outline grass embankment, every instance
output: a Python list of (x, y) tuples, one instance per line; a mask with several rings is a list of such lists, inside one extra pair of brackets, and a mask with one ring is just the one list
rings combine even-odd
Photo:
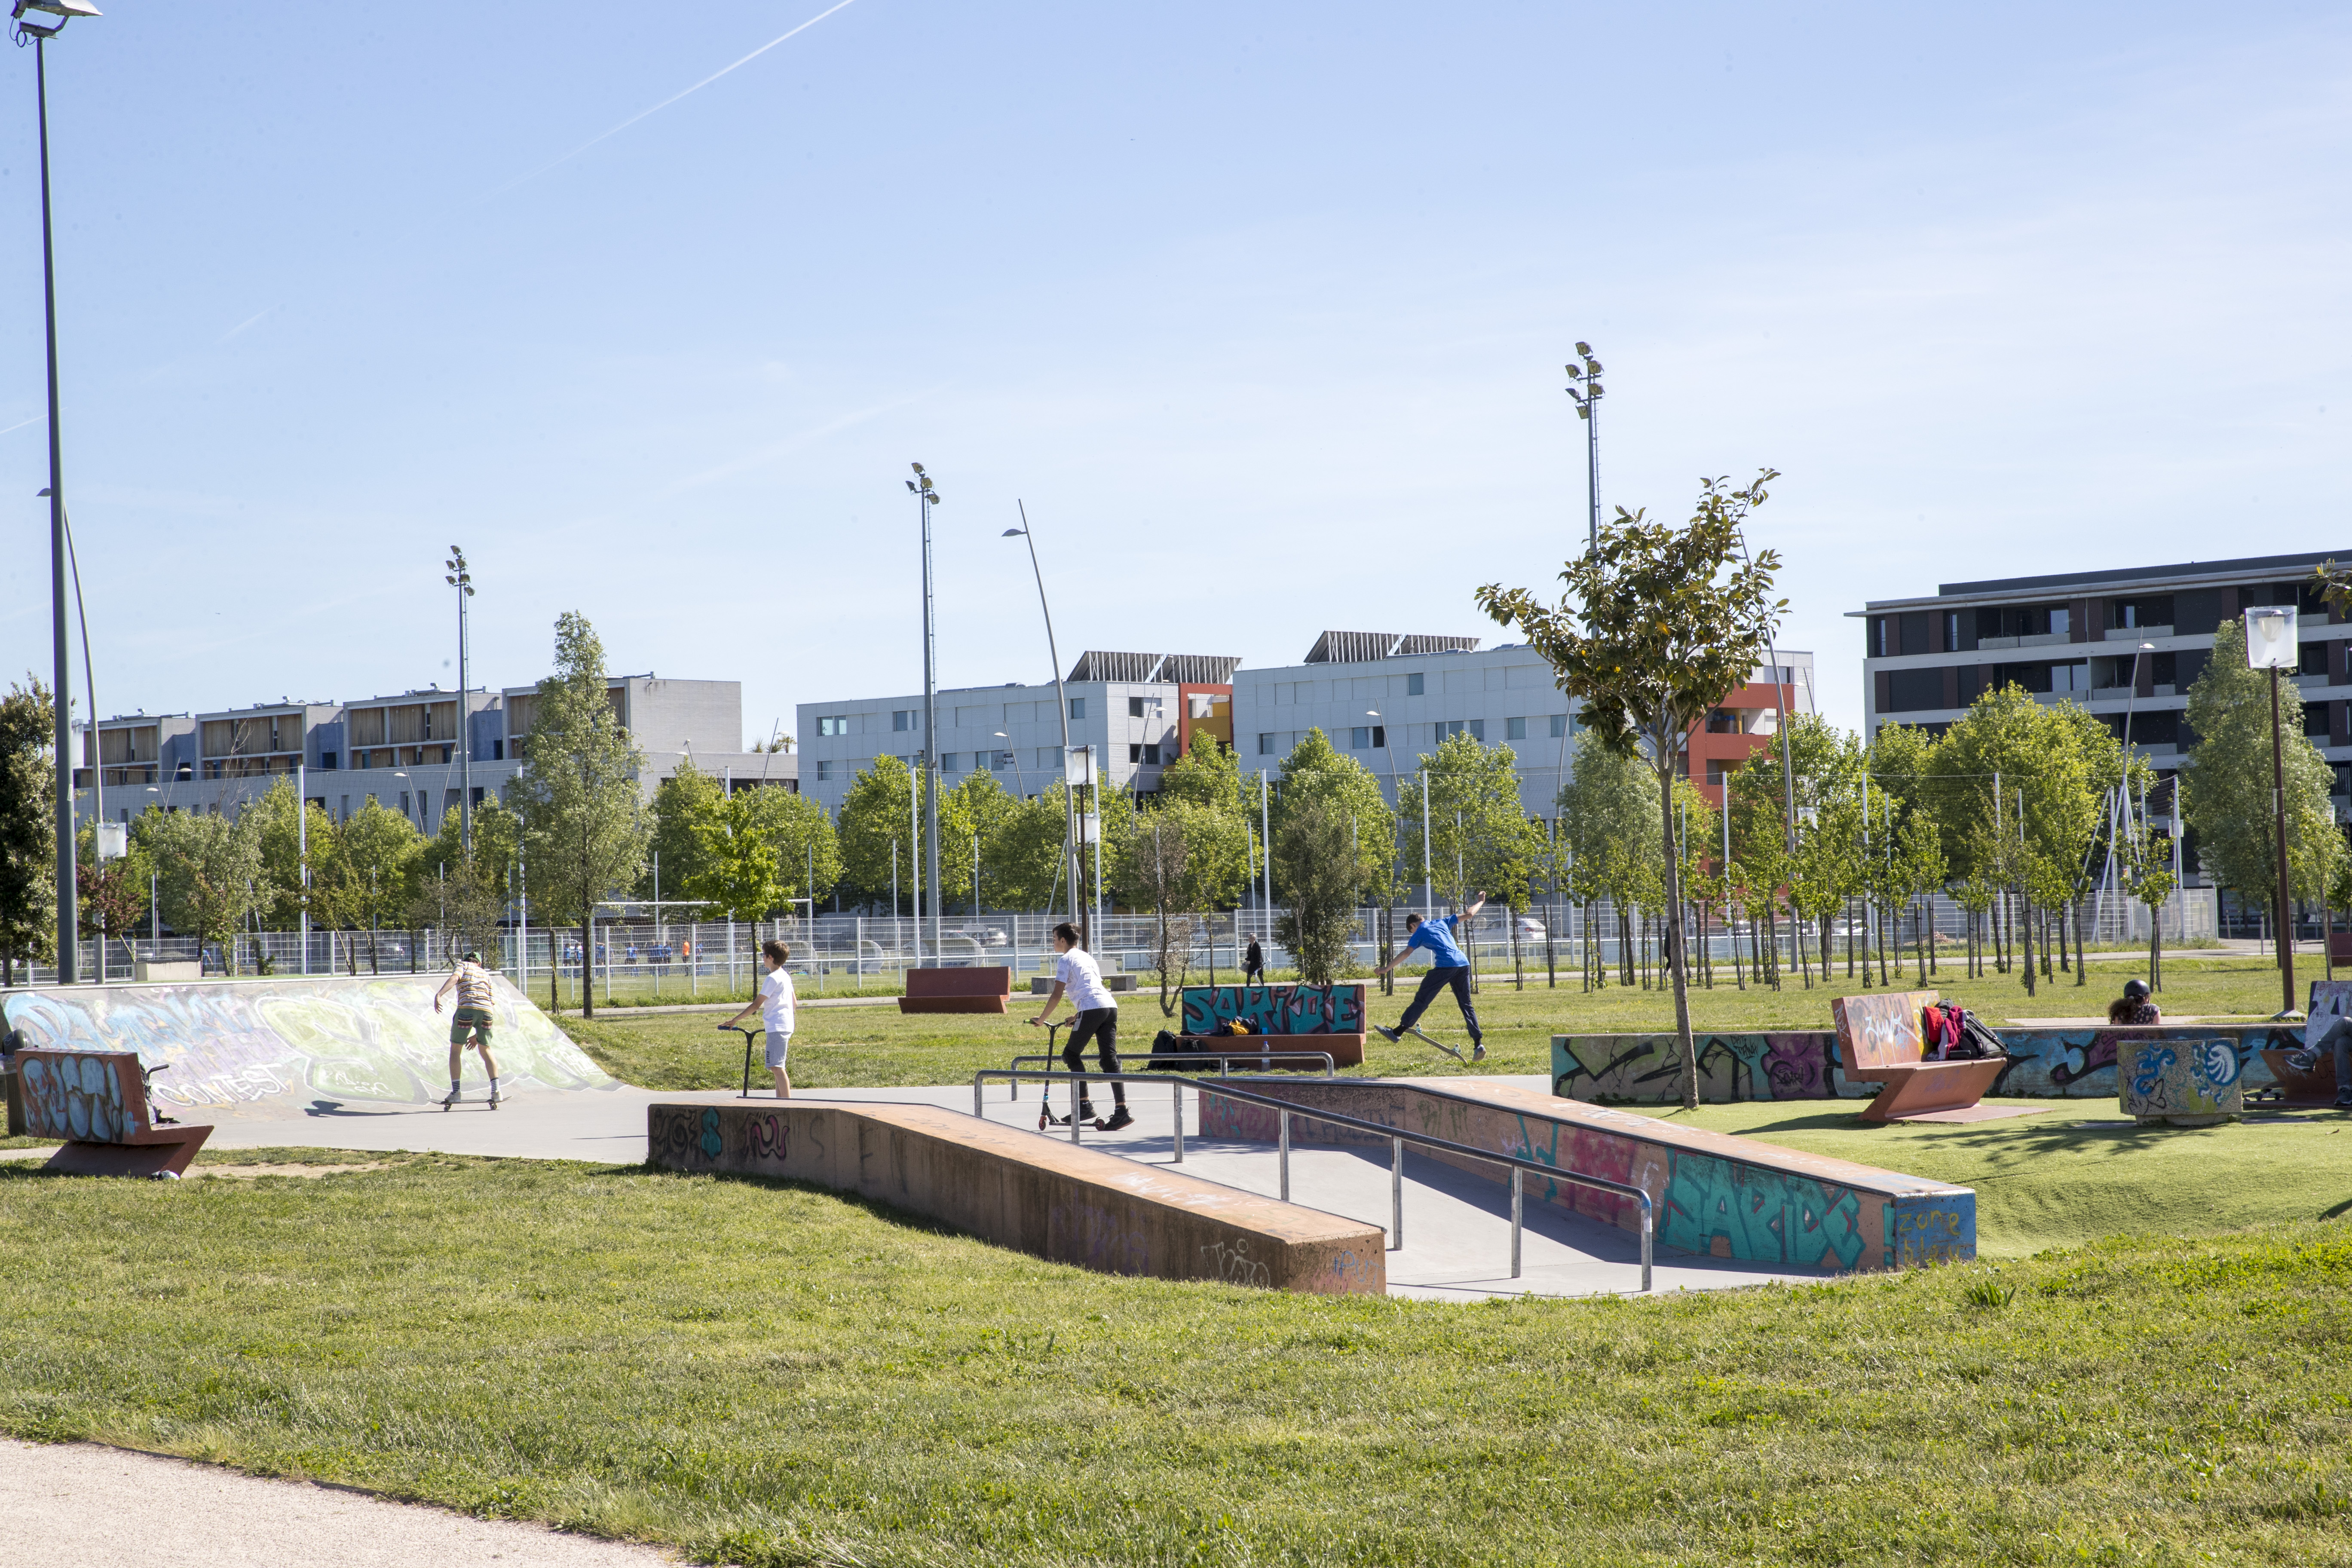
[[(870, 1087), (964, 1082), (979, 1068), (1006, 1067), (1013, 1055), (1044, 1051), (1045, 1034), (1024, 1025), (1043, 998), (1014, 996), (1007, 1015), (901, 1015), (885, 1007), (803, 1010), (792, 1051), (794, 1081), (811, 1087)], [(1617, 988), (1584, 994), (1569, 975), (1559, 988), (1545, 987), (1539, 972), (1524, 991), (1489, 975), (1476, 1001), (1490, 1055), (1476, 1069), (1465, 1068), (1410, 1038), (1395, 1047), (1373, 1036), (1361, 1072), (1378, 1076), (1464, 1072), (1549, 1073), (1549, 1037), (1556, 1033), (1633, 1033), (1673, 1028), (1671, 993)], [(710, 1013), (563, 1018), (562, 1026), (609, 1071), (629, 1082), (663, 1089), (724, 1088), (740, 1078), (741, 1038), (719, 1033)], [(1830, 998), (1865, 990), (1841, 972), (1833, 984), (1739, 991), (1727, 984), (1689, 992), (1694, 1027), (1703, 1030), (1827, 1029), (1831, 1026)], [(2277, 970), (2267, 959), (2169, 961), (2162, 1006), (2178, 1015), (2266, 1016), (2277, 1008)], [(1966, 980), (1952, 968), (1928, 984), (1988, 1018), (2101, 1016), (2124, 978), (2095, 965), (2084, 987), (2064, 974), (2029, 998), (2014, 975)], [(1129, 1051), (1147, 1050), (1155, 1033), (1178, 1022), (1161, 1015), (1155, 990), (1123, 1000), (1120, 1046)], [(1440, 995), (1423, 1025), (1438, 1037), (1461, 1045), (1466, 1037), (1450, 995)], [(1367, 995), (1373, 1020), (1393, 1023), (1417, 984), (1417, 971), (1402, 974), (1396, 996)]]
[(156, 1184), (51, 1180), (0, 1167), (2, 1428), (25, 1438), (89, 1438), (683, 1547), (698, 1558), (748, 1563), (2352, 1563), (2352, 1225), (2314, 1223), (2197, 1242), (2147, 1237), (2021, 1262), (1656, 1300), (1458, 1304), (1319, 1298), (1118, 1279), (1047, 1264), (801, 1187), (617, 1169), (421, 1155), (351, 1174)]

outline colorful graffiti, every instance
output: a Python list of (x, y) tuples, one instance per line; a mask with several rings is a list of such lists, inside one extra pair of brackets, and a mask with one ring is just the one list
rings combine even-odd
[[(446, 1091), (447, 1014), (435, 1014), (431, 999), (446, 975), (289, 978), (74, 988), (11, 994), (5, 1000), (5, 1022), (28, 1047), (133, 1052), (149, 1068), (168, 1068), (153, 1083), (156, 1101), (182, 1109), (238, 1106), (263, 1113), (298, 1114), (315, 1098), (428, 1104)], [(533, 1087), (570, 1089), (613, 1088), (614, 1083), (525, 996), (502, 978), (496, 981), (495, 1050), (508, 1091)]]
[[(1775, 1033), (1696, 1035), (1695, 1041), (1703, 1101), (1832, 1098), (1833, 1037), (1824, 1030)], [(1554, 1092), (1560, 1097), (1603, 1103), (1679, 1101), (1683, 1097), (1679, 1046), (1674, 1035), (1553, 1037)]]
[(1919, 1062), (1923, 1058), (1922, 1010), (1937, 999), (1937, 993), (1927, 990), (1835, 998), (1832, 1004), (1842, 1061), (1857, 1077), (1861, 1068), (1897, 1066)]
[[(1587, 1105), (1566, 1103), (1506, 1087), (1466, 1083), (1459, 1088), (1389, 1080), (1313, 1079), (1265, 1089), (1299, 1106), (1291, 1117), (1293, 1142), (1384, 1142), (1383, 1136), (1319, 1121), (1313, 1111), (1325, 1108), (1409, 1133), (1419, 1133), (1640, 1188), (1651, 1196), (1660, 1244), (1690, 1252), (1765, 1265), (1846, 1271), (1973, 1258), (1975, 1195), (1968, 1190)], [(1529, 1178), (1526, 1197), (1536, 1204), (1631, 1229), (1638, 1226), (1639, 1201), (1563, 1179)], [(1276, 1112), (1203, 1090), (1201, 1136), (1270, 1142), (1276, 1138)], [(1492, 1165), (1469, 1156), (1425, 1150), (1423, 1154), (1490, 1180), (1505, 1180)]]
[(2117, 1070), (2121, 1110), (2143, 1121), (2168, 1121), (2188, 1124), (2203, 1124), (2243, 1113), (2244, 1095), (2240, 1061), (2232, 1042), (2223, 1039), (2189, 1040), (2126, 1039), (2121, 1043)]
[(23, 1110), (26, 1131), (29, 1136), (117, 1143), (145, 1128), (136, 1062), (125, 1056), (109, 1053), (55, 1051), (34, 1051), (24, 1054), (21, 1068)]
[(1364, 1033), (1364, 986), (1360, 984), (1282, 984), (1253, 986), (1226, 985), (1185, 987), (1182, 992), (1182, 1033), (1187, 1036), (1206, 1036), (1219, 1032), (1225, 1024), (1239, 1018), (1266, 1035), (1355, 1034)]

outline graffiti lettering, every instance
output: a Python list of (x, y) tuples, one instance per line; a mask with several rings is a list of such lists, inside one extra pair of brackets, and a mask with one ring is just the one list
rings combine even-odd
[(1265, 1263), (1249, 1258), (1248, 1242), (1244, 1237), (1230, 1241), (1202, 1244), (1199, 1251), (1209, 1260), (1209, 1277), (1237, 1285), (1268, 1287), (1271, 1283), (1270, 1270)]
[(1360, 984), (1185, 987), (1182, 993), (1182, 1030), (1187, 1036), (1206, 1036), (1219, 1032), (1226, 1023), (1238, 1019), (1250, 1023), (1260, 1032), (1275, 1035), (1349, 1034), (1363, 1032), (1364, 988)]

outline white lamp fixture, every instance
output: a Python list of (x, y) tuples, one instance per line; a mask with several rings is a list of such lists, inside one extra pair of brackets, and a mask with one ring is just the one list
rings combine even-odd
[(2297, 628), (2297, 612), (2294, 606), (2251, 607), (2244, 612), (2246, 652), (2249, 668), (2256, 669), (2275, 668), (2294, 671), (2300, 665)]

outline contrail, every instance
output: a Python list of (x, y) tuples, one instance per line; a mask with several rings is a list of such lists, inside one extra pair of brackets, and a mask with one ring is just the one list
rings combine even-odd
[(487, 194), (490, 196), (501, 195), (559, 166), (613, 136), (693, 94), (856, 2), (852, 0), (837, 0), (836, 4), (677, 93), (614, 126), (554, 160), (522, 174)]

